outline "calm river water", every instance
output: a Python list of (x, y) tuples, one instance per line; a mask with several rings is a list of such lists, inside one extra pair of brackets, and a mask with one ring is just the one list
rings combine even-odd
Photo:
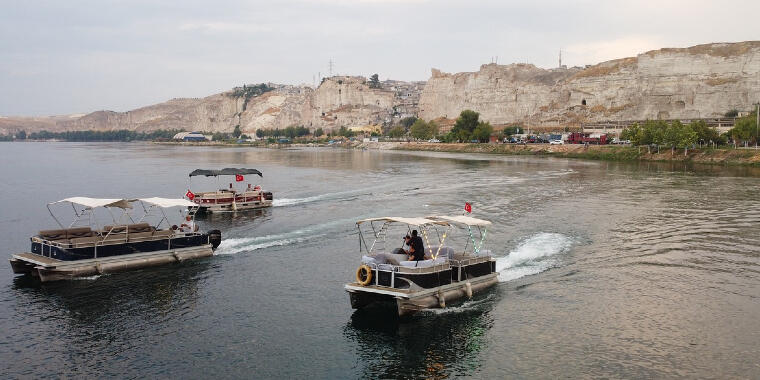
[[(760, 378), (760, 172), (751, 169), (697, 168), (657, 164), (632, 164), (505, 156), (308, 149), (280, 150), (163, 146), (147, 144), (0, 143), (0, 251), (3, 257), (29, 249), (29, 237), (38, 230), (56, 227), (44, 204), (70, 196), (115, 197), (182, 196), (188, 188), (188, 173), (195, 168), (254, 167), (265, 173), (260, 183), (276, 195), (275, 207), (261, 212), (214, 216), (200, 221), (201, 229), (221, 228), (224, 240), (214, 257), (184, 264), (43, 285), (12, 275), (9, 263), (0, 264), (0, 372), (9, 377), (329, 378), (506, 377), (543, 378), (569, 377), (656, 378), (685, 377)], [(355, 220), (373, 216), (460, 213), (465, 201), (472, 202), (474, 215), (494, 222), (486, 244), (498, 258), (501, 284), (473, 300), (399, 322), (383, 313), (354, 313), (342, 285), (352, 279), (359, 260)], [(192, 189), (211, 189), (227, 184), (203, 179), (192, 182)]]

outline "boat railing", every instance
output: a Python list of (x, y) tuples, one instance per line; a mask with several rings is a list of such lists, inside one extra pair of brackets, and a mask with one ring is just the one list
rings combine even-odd
[[(374, 271), (376, 271), (376, 275), (371, 279), (371, 285), (381, 287), (395, 288), (396, 276), (401, 273), (406, 274), (420, 274), (441, 272), (450, 269), (451, 267), (448, 261), (444, 261), (444, 262), (424, 267), (410, 267), (401, 265), (387, 264), (378, 264), (374, 263), (366, 264)], [(389, 285), (382, 285), (378, 282), (380, 277), (379, 272), (390, 273), (390, 281)]]
[(94, 247), (94, 257), (98, 258), (97, 253), (98, 247), (102, 247), (127, 243), (132, 242), (144, 242), (151, 241), (168, 240), (167, 249), (171, 249), (171, 240), (182, 237), (202, 236), (203, 234), (199, 232), (182, 232), (169, 229), (163, 230), (153, 230), (149, 232), (137, 232), (129, 233), (129, 229), (125, 229), (124, 232), (114, 232), (114, 227), (104, 234), (96, 230), (92, 236), (79, 237), (54, 240), (50, 240), (39, 236), (33, 236), (30, 241), (41, 244), (41, 250), (40, 254), (47, 257), (51, 257), (52, 253), (52, 246), (60, 249), (83, 248)]
[(476, 264), (489, 261), (493, 258), (489, 255), (467, 256), (459, 255), (455, 255), (450, 261), (453, 266), (464, 266)]

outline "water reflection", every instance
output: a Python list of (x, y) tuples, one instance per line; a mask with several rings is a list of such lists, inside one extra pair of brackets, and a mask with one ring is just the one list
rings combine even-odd
[(450, 306), (448, 309), (424, 311), (414, 316), (402, 319), (397, 318), (395, 307), (371, 307), (355, 311), (344, 330), (344, 336), (357, 345), (357, 355), (363, 367), (360, 373), (369, 378), (425, 378), (440, 379), (455, 376), (470, 375), (481, 367), (483, 360), (480, 355), (488, 346), (486, 335), (493, 325), (491, 311), (496, 299), (496, 290), (492, 290), (462, 304)]

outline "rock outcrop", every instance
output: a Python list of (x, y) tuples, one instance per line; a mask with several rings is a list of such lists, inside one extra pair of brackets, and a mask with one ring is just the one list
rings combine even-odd
[(453, 120), (464, 108), (480, 112), (481, 118), (495, 124), (524, 123), (530, 125), (576, 125), (585, 122), (627, 120), (718, 117), (730, 109), (747, 110), (760, 99), (760, 40), (750, 42), (709, 44), (680, 49), (662, 49), (582, 68), (542, 69), (529, 64), (483, 65), (478, 72), (449, 74), (434, 69), (428, 82), (385, 81), (377, 88), (371, 88), (363, 76), (338, 76), (325, 78), (318, 88), (268, 84), (274, 89), (248, 98), (235, 90), (198, 99), (178, 99), (126, 112), (100, 111), (81, 116), (38, 118), (0, 118), (0, 133), (6, 134), (25, 129), (29, 132), (42, 129), (55, 130), (103, 130), (126, 129), (145, 131), (160, 129), (178, 129), (213, 132), (231, 132), (238, 124), (243, 132), (252, 134), (258, 129), (284, 128), (293, 125), (302, 125), (314, 129), (334, 130), (344, 126), (388, 125), (405, 116), (416, 115), (424, 119)]
[(455, 118), (464, 108), (480, 112), (482, 118), (494, 124), (523, 123), (536, 125), (557, 124), (571, 124), (607, 120), (629, 120), (718, 117), (730, 109), (746, 109), (760, 99), (760, 41), (727, 44), (709, 44), (680, 49), (662, 49), (641, 54), (636, 57), (614, 60), (583, 68), (562, 68), (546, 70), (527, 64), (498, 65), (494, 64), (483, 65), (478, 72), (470, 73), (446, 74), (434, 69), (420, 99), (419, 116), (425, 119), (434, 119), (440, 117)]

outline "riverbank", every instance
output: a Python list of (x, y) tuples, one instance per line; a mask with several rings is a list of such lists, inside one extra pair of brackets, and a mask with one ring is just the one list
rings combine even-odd
[(542, 156), (614, 161), (690, 162), (704, 164), (739, 165), (760, 166), (760, 151), (752, 149), (715, 149), (709, 148), (689, 150), (685, 155), (683, 149), (670, 150), (661, 148), (659, 152), (643, 147), (604, 145), (592, 145), (588, 146), (571, 144), (561, 145), (537, 144), (524, 145), (508, 144), (487, 144), (437, 143), (415, 142), (406, 143), (398, 142), (379, 142), (377, 143), (362, 143), (356, 147), (366, 149), (449, 152)]
[(554, 145), (546, 144), (530, 144), (526, 145), (506, 144), (437, 143), (419, 142), (363, 142), (356, 141), (330, 145), (324, 143), (284, 144), (269, 144), (260, 142), (250, 143), (206, 142), (154, 142), (154, 144), (196, 146), (238, 147), (244, 146), (274, 149), (283, 149), (307, 147), (330, 147), (354, 149), (382, 150), (423, 151), (461, 153), (481, 153), (511, 155), (521, 155), (615, 161), (685, 162), (704, 164), (750, 166), (760, 167), (760, 150), (750, 149), (713, 148), (691, 149), (685, 154), (683, 149), (672, 150), (665, 148), (660, 148), (659, 152), (644, 146), (592, 145), (587, 146), (575, 144)]

